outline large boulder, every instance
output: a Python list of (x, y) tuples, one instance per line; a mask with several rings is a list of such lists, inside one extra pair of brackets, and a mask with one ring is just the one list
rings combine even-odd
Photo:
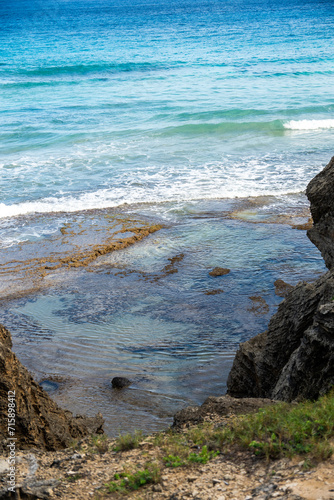
[(272, 398), (287, 401), (304, 398), (315, 399), (329, 391), (334, 385), (334, 272), (332, 268), (334, 260), (334, 157), (324, 170), (312, 180), (307, 189), (307, 194), (310, 200), (314, 226), (307, 234), (320, 250), (330, 271), (313, 283), (300, 283), (289, 292), (270, 321), (268, 330), (240, 345), (228, 378), (228, 394), (235, 397), (257, 397)]
[(10, 332), (0, 324), (0, 449), (8, 451), (7, 444), (10, 437), (8, 427), (8, 402), (10, 403), (9, 407), (13, 406), (13, 395), (15, 391), (15, 425), (9, 424), (16, 439), (15, 446), (22, 449), (34, 447), (49, 450), (54, 450), (68, 446), (72, 440), (88, 434), (103, 433), (103, 417), (99, 414), (95, 417), (73, 416), (71, 412), (61, 409), (34, 380), (29, 372), (20, 362), (11, 350), (12, 344)]

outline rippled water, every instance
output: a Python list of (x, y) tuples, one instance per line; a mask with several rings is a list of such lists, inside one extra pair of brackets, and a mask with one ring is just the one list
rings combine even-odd
[[(286, 215), (285, 224), (281, 221), (283, 200), (255, 200), (196, 202), (177, 207), (172, 204), (163, 208), (168, 217), (158, 218), (155, 206), (141, 207), (141, 215), (162, 222), (164, 227), (139, 243), (98, 258), (87, 268), (64, 269), (45, 278), (51, 288), (27, 297), (4, 303), (0, 313), (0, 320), (9, 327), (14, 337), (14, 348), (22, 361), (35, 375), (52, 394), (59, 403), (75, 412), (93, 414), (100, 410), (106, 419), (106, 429), (111, 435), (139, 428), (149, 431), (160, 429), (170, 423), (175, 412), (184, 406), (202, 403), (207, 396), (225, 393), (227, 376), (238, 344), (263, 331), (281, 299), (275, 293), (274, 282), (280, 278), (293, 285), (301, 279), (312, 280), (325, 270), (318, 250), (308, 240), (304, 231), (295, 227), (307, 219), (294, 210)], [(111, 379), (115, 376), (127, 376), (133, 383), (121, 392), (111, 388)], [(211, 277), (208, 273), (216, 266), (231, 269), (227, 275)], [(95, 213), (94, 218), (97, 233), (99, 217), (101, 226), (106, 214)], [(56, 389), (50, 381), (59, 385)]]

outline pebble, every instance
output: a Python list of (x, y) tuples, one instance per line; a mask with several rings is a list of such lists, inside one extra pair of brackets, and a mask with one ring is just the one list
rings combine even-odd
[(7, 460), (5, 459), (0, 459), (0, 474), (3, 473), (4, 473), (9, 470), (9, 465)]

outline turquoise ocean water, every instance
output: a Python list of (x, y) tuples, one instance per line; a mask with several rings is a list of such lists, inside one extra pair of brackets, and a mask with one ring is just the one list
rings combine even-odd
[(0, 116), (1, 218), (29, 213), (117, 206), (122, 203), (186, 200), (297, 192), (304, 189), (307, 183), (331, 155), (334, 124), (333, 105), (334, 58), (333, 39), (334, 6), (331, 1), (278, 0), (249, 2), (232, 0), (175, 2), (160, 0), (154, 2), (101, 0), (28, 0), (2, 0), (0, 7), (1, 64), (0, 69)]
[[(13, 331), (15, 350), (40, 379), (55, 376), (69, 380), (68, 387), (55, 393), (57, 400), (72, 410), (112, 412), (107, 428), (112, 434), (120, 410), (127, 416), (125, 429), (143, 426), (150, 430), (165, 425), (173, 411), (186, 403), (202, 402), (206, 395), (225, 391), (226, 377), (237, 344), (265, 328), (280, 299), (275, 296), (273, 282), (280, 277), (295, 284), (299, 279), (312, 279), (325, 269), (317, 251), (308, 241), (304, 232), (287, 226), (267, 223), (273, 214), (302, 212), (308, 205), (303, 192), (308, 182), (329, 160), (333, 153), (334, 123), (334, 4), (326, 0), (196, 0), (180, 1), (98, 0), (1, 0), (0, 9), (0, 241), (2, 261), (10, 260), (21, 245), (38, 244), (56, 238), (63, 226), (77, 216), (88, 223), (84, 211), (113, 210), (163, 222), (167, 227), (146, 241), (104, 261), (95, 273), (77, 272), (71, 284), (2, 308), (1, 320)], [(185, 255), (177, 273), (154, 284), (133, 273), (123, 279), (109, 272), (114, 267), (155, 273), (180, 251)], [(135, 387), (122, 396), (111, 393), (106, 379), (112, 374), (134, 376)], [(226, 216), (251, 198), (262, 214), (246, 211), (240, 219)], [(218, 285), (208, 279), (208, 271), (217, 264), (232, 270)], [(215, 288), (223, 288), (225, 293), (202, 294)], [(260, 297), (264, 297), (268, 307), (260, 310)], [(91, 229), (100, 226), (97, 214)], [(251, 217), (264, 222), (252, 225)]]

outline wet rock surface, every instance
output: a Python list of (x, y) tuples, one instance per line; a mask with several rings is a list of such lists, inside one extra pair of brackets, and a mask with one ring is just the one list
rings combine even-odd
[(66, 447), (73, 439), (94, 433), (103, 433), (103, 419), (101, 415), (94, 417), (73, 416), (71, 412), (61, 409), (34, 380), (28, 371), (20, 362), (11, 350), (12, 344), (10, 333), (7, 329), (0, 325), (0, 450), (6, 450), (7, 441), (9, 437), (7, 425), (8, 409), (8, 394), (13, 395), (15, 390), (15, 428), (16, 448), (26, 448), (37, 447), (42, 449), (53, 450)]
[(128, 378), (124, 377), (114, 377), (111, 382), (113, 388), (120, 389), (122, 389), (131, 385), (131, 381)]
[[(267, 331), (240, 345), (231, 371), (228, 378), (228, 394), (237, 397), (262, 397), (290, 401), (300, 398), (315, 399), (329, 390), (334, 384), (334, 271), (330, 271), (313, 283), (301, 282), (288, 293), (271, 320)], [(311, 202), (311, 210), (314, 222), (313, 228), (308, 231), (308, 235), (321, 251), (328, 268), (331, 269), (334, 259), (334, 158), (325, 169), (311, 181), (307, 189), (307, 194)]]

